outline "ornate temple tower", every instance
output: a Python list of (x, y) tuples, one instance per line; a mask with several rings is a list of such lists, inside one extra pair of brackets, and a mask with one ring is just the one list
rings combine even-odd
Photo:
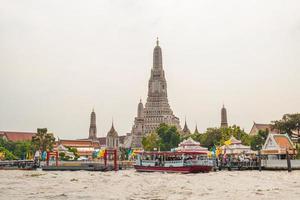
[(89, 139), (96, 140), (97, 140), (97, 135), (96, 120), (96, 115), (94, 111), (94, 108), (91, 113), (90, 120), (89, 136)]
[(144, 133), (147, 134), (153, 132), (162, 122), (167, 124), (176, 126), (180, 133), (182, 128), (180, 127), (179, 118), (174, 115), (172, 111), (168, 102), (167, 93), (167, 84), (163, 68), (162, 57), (162, 51), (157, 38), (156, 46), (153, 52), (153, 66), (151, 70), (151, 75), (148, 84), (148, 96), (144, 111)]
[(114, 126), (113, 122), (110, 130), (107, 134), (106, 141), (106, 147), (110, 149), (114, 149), (119, 147), (119, 137), (117, 132), (114, 127)]
[(133, 125), (131, 133), (132, 137), (131, 144), (130, 146), (134, 148), (140, 148), (142, 147), (141, 142), (142, 144), (142, 139), (144, 135), (144, 107), (141, 99), (139, 105), (138, 103), (137, 117), (135, 117), (134, 125)]
[(226, 129), (228, 127), (227, 116), (227, 112), (225, 106), (224, 108), (224, 103), (223, 106), (221, 110), (221, 128), (225, 127)]
[(179, 118), (174, 115), (172, 111), (168, 102), (167, 93), (167, 84), (163, 68), (162, 59), (162, 51), (157, 38), (155, 47), (153, 53), (153, 65), (151, 71), (151, 75), (148, 84), (148, 94), (147, 101), (144, 107), (141, 101), (138, 106), (138, 112), (136, 117), (134, 123), (131, 133), (127, 138), (127, 139), (133, 148), (138, 148), (143, 147), (141, 143), (143, 136), (150, 133), (155, 131), (162, 122), (167, 124), (176, 126), (179, 132), (182, 132), (180, 125)]

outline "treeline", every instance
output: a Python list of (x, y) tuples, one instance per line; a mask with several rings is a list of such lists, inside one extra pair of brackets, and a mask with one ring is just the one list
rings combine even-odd
[(0, 160), (5, 160), (28, 159), (32, 159), (36, 150), (37, 151), (38, 150), (42, 152), (46, 150), (52, 150), (55, 139), (53, 135), (48, 133), (46, 128), (41, 128), (43, 129), (37, 129), (37, 134), (33, 137), (31, 141), (20, 141), (16, 142), (4, 140), (3, 138), (0, 138)]
[(190, 137), (196, 141), (200, 142), (201, 145), (210, 149), (214, 146), (222, 146), (225, 141), (229, 140), (231, 136), (234, 136), (236, 139), (241, 140), (242, 144), (245, 145), (250, 146), (252, 150), (258, 150), (262, 148), (265, 142), (270, 131), (274, 131), (278, 132), (282, 134), (288, 134), (291, 138), (296, 136), (300, 134), (300, 113), (294, 114), (285, 114), (282, 119), (271, 122), (271, 130), (265, 130), (259, 131), (257, 135), (251, 136), (238, 126), (234, 125), (227, 128), (209, 128), (203, 133), (196, 133), (192, 134), (182, 137), (179, 133), (175, 126), (170, 126), (165, 124), (161, 124), (159, 128), (153, 133), (148, 134), (147, 136), (143, 138), (142, 144), (144, 149), (148, 151), (153, 150), (169, 151), (173, 148), (176, 148), (181, 141), (189, 137)]
[(166, 124), (161, 124), (154, 133), (151, 133), (145, 137), (144, 137), (142, 141), (143, 147), (146, 151), (156, 150), (167, 151), (171, 150), (172, 148), (176, 148), (181, 141), (190, 137), (194, 140), (200, 142), (201, 145), (211, 150), (214, 146), (222, 146), (225, 141), (229, 140), (231, 136), (234, 136), (236, 139), (241, 140), (242, 144), (249, 146), (254, 150), (260, 149), (264, 143), (267, 135), (268, 135), (268, 131), (260, 131), (257, 136), (250, 136), (242, 129), (238, 126), (234, 125), (230, 127), (226, 128), (208, 128), (206, 132), (202, 133), (196, 133), (188, 135), (182, 137), (179, 133), (175, 126), (170, 126)]

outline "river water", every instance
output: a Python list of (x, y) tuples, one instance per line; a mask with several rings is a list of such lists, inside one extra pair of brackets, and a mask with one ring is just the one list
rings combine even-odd
[(0, 170), (0, 199), (7, 200), (32, 199), (82, 199), (112, 200), (117, 199), (133, 200), (146, 199), (168, 199), (172, 200), (181, 199), (247, 199), (300, 199), (300, 171), (294, 171), (291, 173), (284, 171), (264, 171), (260, 172), (256, 171), (227, 171), (193, 174), (144, 173), (140, 173), (136, 172), (132, 169), (115, 172), (89, 172), (85, 171), (69, 172), (20, 171), (8, 171)]

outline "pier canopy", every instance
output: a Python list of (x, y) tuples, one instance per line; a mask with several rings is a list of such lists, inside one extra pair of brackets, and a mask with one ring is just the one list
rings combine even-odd
[(190, 136), (189, 138), (182, 141), (175, 150), (177, 152), (203, 152), (208, 153), (208, 149), (206, 147), (202, 147), (200, 144), (200, 142), (194, 141)]
[(262, 148), (262, 154), (267, 155), (275, 155), (274, 159), (276, 156), (279, 158), (278, 156), (283, 155), (285, 156), (287, 154), (287, 150), (290, 155), (294, 155), (297, 153), (296, 150), (296, 149), (293, 143), (287, 134), (269, 134), (263, 147)]
[(225, 145), (221, 146), (222, 154), (256, 154), (256, 152), (251, 150), (250, 146), (243, 145), (241, 141), (241, 140), (236, 139), (234, 136), (230, 136), (232, 137), (228, 140), (228, 145)]

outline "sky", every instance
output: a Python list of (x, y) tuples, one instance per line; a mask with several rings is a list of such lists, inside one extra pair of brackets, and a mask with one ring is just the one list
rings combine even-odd
[(220, 125), (220, 112), (223, 102), (227, 109), (229, 125), (236, 124), (249, 131), (254, 121), (258, 123), (266, 123), (281, 118), (283, 114), (300, 112), (300, 0), (251, 0), (247, 1), (233, 0), (186, 0), (182, 1), (174, 0), (91, 0), (87, 1), (77, 0), (18, 0), (0, 0), (0, 130), (21, 131), (34, 131), (39, 127), (47, 127), (49, 131), (62, 139), (84, 138), (88, 136), (90, 113), (94, 107), (97, 117), (98, 136), (105, 136), (109, 130), (113, 119), (115, 127), (120, 136), (131, 131), (140, 97), (145, 103), (152, 64), (152, 53), (158, 36), (163, 54), (163, 63), (168, 85), (168, 98), (174, 114), (180, 118), (182, 126), (186, 117), (189, 128), (193, 131), (197, 123), (199, 131), (203, 132), (209, 127), (216, 127)]

